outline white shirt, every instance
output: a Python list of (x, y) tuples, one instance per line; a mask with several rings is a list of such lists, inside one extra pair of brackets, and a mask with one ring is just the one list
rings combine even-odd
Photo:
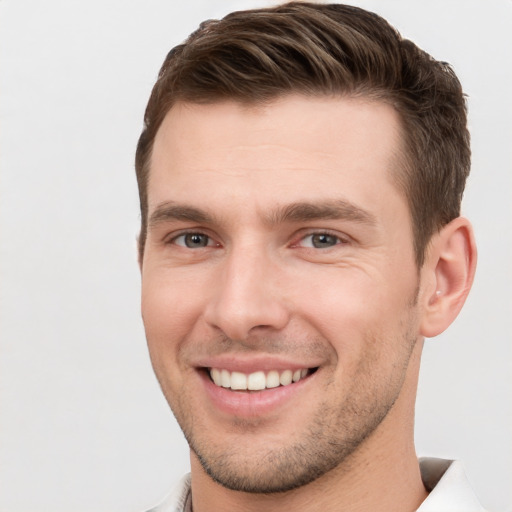
[[(433, 458), (422, 458), (419, 462), (423, 482), (429, 495), (416, 512), (485, 512), (471, 488), (460, 462)], [(166, 498), (158, 505), (146, 512), (191, 512), (190, 474), (186, 474), (177, 484)]]
[(434, 458), (422, 458), (419, 462), (423, 482), (429, 494), (416, 512), (486, 512), (480, 504), (469, 483), (466, 476), (461, 462)]

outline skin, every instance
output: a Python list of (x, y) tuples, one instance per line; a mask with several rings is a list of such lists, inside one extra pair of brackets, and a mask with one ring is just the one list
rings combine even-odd
[[(394, 110), (386, 104), (351, 98), (309, 98), (291, 95), (262, 107), (248, 107), (231, 101), (206, 105), (176, 104), (167, 115), (155, 140), (148, 191), (150, 225), (142, 263), (142, 312), (152, 363), (164, 393), (191, 446), (192, 490), (194, 512), (233, 510), (340, 510), (415, 510), (427, 495), (420, 478), (413, 440), (414, 404), (423, 337), (437, 334), (449, 325), (464, 302), (474, 271), (474, 243), (469, 222), (458, 218), (433, 238), (425, 265), (419, 270), (415, 264), (411, 222), (406, 200), (393, 184), (392, 173), (398, 164), (401, 147), (400, 122)], [(219, 403), (208, 391), (207, 366), (268, 370), (273, 366), (317, 369), (274, 406), (262, 405), (265, 390), (256, 396), (254, 408), (247, 406), (247, 392), (225, 392)], [(241, 407), (235, 411), (225, 407), (226, 395), (241, 397)]]

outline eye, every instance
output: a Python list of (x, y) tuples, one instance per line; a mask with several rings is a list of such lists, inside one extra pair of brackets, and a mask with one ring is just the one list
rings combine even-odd
[(323, 249), (332, 247), (342, 243), (342, 240), (337, 236), (327, 233), (314, 233), (304, 237), (299, 243), (302, 247), (314, 248), (319, 249)]
[(192, 249), (202, 248), (215, 245), (214, 241), (208, 236), (202, 233), (185, 233), (176, 237), (171, 241), (176, 244), (176, 245)]

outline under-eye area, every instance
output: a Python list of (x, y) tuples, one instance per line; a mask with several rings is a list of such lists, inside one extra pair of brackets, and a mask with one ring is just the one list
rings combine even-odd
[(258, 371), (248, 374), (216, 368), (208, 368), (206, 370), (212, 382), (217, 386), (237, 391), (258, 391), (290, 385), (305, 379), (314, 373), (319, 368), (306, 368), (293, 370), (289, 369), (280, 371), (276, 370), (266, 371)]

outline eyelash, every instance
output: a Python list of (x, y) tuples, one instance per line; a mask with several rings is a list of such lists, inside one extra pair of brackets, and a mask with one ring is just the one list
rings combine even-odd
[[(186, 236), (195, 235), (205, 237), (208, 239), (208, 243), (214, 240), (211, 236), (204, 232), (196, 230), (188, 231), (182, 232), (174, 236), (165, 243), (169, 244), (173, 244), (185, 248), (192, 249), (192, 247), (187, 247), (185, 243), (181, 244), (177, 244), (177, 240), (181, 238), (185, 238)], [(212, 246), (207, 244), (206, 246), (198, 246), (201, 248)], [(214, 246), (220, 246), (220, 243), (215, 243)]]
[[(318, 236), (324, 236), (333, 238), (336, 242), (332, 245), (324, 248), (309, 246), (308, 247), (302, 246), (306, 249), (311, 249), (324, 250), (348, 243), (348, 241), (339, 235), (328, 230), (319, 230), (317, 231), (312, 231), (308, 233), (302, 234), (298, 240), (290, 245), (292, 247), (299, 247), (306, 239)], [(184, 248), (195, 249), (192, 247), (188, 247), (185, 241), (181, 244), (176, 242), (181, 238), (184, 238), (190, 235), (195, 235), (205, 237), (208, 239), (207, 244), (203, 246), (199, 245), (194, 248), (220, 247), (221, 243), (210, 244), (215, 240), (211, 236), (204, 232), (196, 230), (192, 231), (187, 231), (179, 233), (166, 242), (168, 244), (173, 244)]]
[(303, 248), (310, 249), (315, 249), (319, 250), (323, 249), (325, 250), (333, 248), (339, 245), (342, 245), (348, 243), (348, 240), (342, 237), (338, 234), (328, 230), (316, 230), (301, 235), (297, 242), (292, 243), (292, 247), (297, 247), (307, 239), (317, 236), (324, 236), (333, 238), (336, 242), (331, 246), (322, 248), (309, 246)]

